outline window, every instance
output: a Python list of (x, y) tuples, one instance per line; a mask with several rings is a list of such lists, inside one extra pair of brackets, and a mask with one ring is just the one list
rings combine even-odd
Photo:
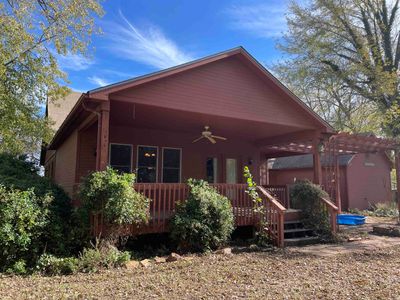
[(131, 145), (121, 144), (110, 144), (109, 164), (112, 168), (121, 172), (130, 173), (131, 171), (132, 148), (132, 146)]
[(158, 152), (158, 148), (151, 146), (138, 146), (137, 157), (137, 182), (153, 183), (157, 182), (157, 174)]
[(217, 166), (218, 162), (217, 158), (212, 158), (208, 157), (206, 163), (206, 171), (207, 179), (208, 183), (217, 183)]
[(181, 149), (171, 148), (163, 148), (163, 161), (162, 178), (162, 182), (167, 183), (178, 183), (180, 182), (181, 172)]
[(237, 163), (236, 159), (235, 159), (230, 158), (226, 159), (226, 183), (230, 183), (233, 184), (237, 183)]

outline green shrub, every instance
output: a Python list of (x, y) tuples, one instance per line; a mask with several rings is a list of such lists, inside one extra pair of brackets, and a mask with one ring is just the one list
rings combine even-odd
[(96, 272), (103, 268), (115, 268), (125, 266), (129, 261), (131, 257), (129, 252), (120, 251), (115, 247), (109, 244), (103, 242), (98, 245), (92, 248), (85, 248), (82, 252), (79, 258), (79, 262), (81, 271), (91, 273)]
[(51, 276), (56, 275), (65, 275), (74, 274), (79, 271), (87, 273), (93, 273), (105, 268), (116, 268), (125, 266), (131, 257), (129, 252), (120, 251), (113, 246), (102, 241), (101, 243), (91, 248), (84, 248), (82, 252), (79, 256), (79, 258), (71, 257), (60, 258), (49, 254), (43, 254), (36, 263), (36, 270), (42, 274)]
[(135, 178), (135, 174), (120, 174), (111, 168), (107, 168), (105, 171), (95, 172), (86, 177), (81, 186), (80, 195), (83, 205), (88, 211), (95, 212), (99, 212), (103, 213), (106, 220), (111, 224), (119, 225), (134, 224), (139, 224), (148, 221), (148, 212), (150, 200), (133, 189), (133, 185)]
[(6, 273), (11, 274), (19, 275), (23, 275), (27, 273), (26, 264), (26, 262), (25, 261), (21, 259), (14, 262), (15, 263), (8, 268), (7, 267)]
[(82, 272), (93, 273), (99, 271), (102, 267), (102, 263), (103, 259), (102, 255), (98, 249), (90, 248), (84, 248), (80, 256), (79, 257), (80, 264), (80, 268)]
[(349, 210), (350, 213), (359, 214), (367, 216), (384, 217), (398, 217), (399, 215), (398, 207), (396, 202), (392, 201), (392, 202), (377, 203), (372, 205), (371, 206), (368, 210), (350, 209)]
[(328, 194), (322, 190), (320, 186), (314, 184), (307, 180), (303, 181), (299, 181), (291, 188), (290, 195), (292, 202), (293, 208), (301, 209), (302, 219), (305, 226), (306, 227), (314, 230), (317, 235), (329, 237), (331, 235), (331, 231), (329, 217), (328, 212), (324, 208), (319, 198), (324, 198), (329, 199)]
[(47, 178), (40, 176), (38, 168), (31, 162), (26, 161), (24, 157), (18, 158), (8, 154), (2, 153), (0, 156), (0, 183), (8, 189), (17, 189), (23, 191), (32, 190), (37, 200), (46, 197), (53, 198), (50, 203), (39, 201), (38, 206), (44, 213), (46, 210), (47, 220), (48, 220), (40, 238), (41, 248), (46, 248), (48, 252), (60, 255), (68, 255), (72, 248), (71, 235), (73, 232), (72, 216), (73, 212), (70, 198), (59, 186), (53, 183)]
[(33, 263), (42, 250), (42, 243), (41, 239), (48, 224), (48, 206), (52, 199), (51, 197), (45, 196), (42, 198), (37, 197), (32, 190), (22, 191), (11, 189), (7, 189), (0, 184), (0, 271), (5, 271), (9, 266), (13, 265), (18, 261), (22, 259), (29, 263)]
[(42, 274), (51, 276), (56, 275), (66, 275), (75, 274), (79, 269), (79, 261), (77, 258), (71, 257), (59, 258), (54, 256), (50, 254), (43, 254), (39, 259), (37, 263), (36, 268)]
[(184, 202), (177, 204), (176, 213), (171, 222), (171, 234), (172, 238), (179, 242), (182, 247), (202, 251), (218, 247), (227, 241), (234, 228), (234, 217), (230, 201), (225, 197), (219, 194), (214, 188), (209, 186), (208, 183), (202, 180), (195, 180), (191, 179), (187, 182), (190, 188), (188, 199)]
[(398, 217), (399, 213), (397, 205), (397, 203), (392, 201), (393, 202), (387, 203), (377, 203), (373, 205), (371, 210), (373, 216), (382, 217)]

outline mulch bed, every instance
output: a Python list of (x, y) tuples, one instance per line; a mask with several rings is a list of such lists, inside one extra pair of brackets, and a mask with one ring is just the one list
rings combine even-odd
[(400, 247), (396, 246), (376, 251), (331, 257), (319, 257), (282, 251), (242, 253), (230, 255), (212, 254), (204, 256), (196, 256), (191, 259), (161, 264), (152, 264), (148, 267), (136, 267), (131, 269), (111, 270), (95, 274), (81, 274), (70, 276), (45, 277), (37, 276), (0, 278), (0, 299), (57, 299), (61, 298), (98, 299), (152, 299), (156, 298), (173, 299), (183, 298), (188, 299), (225, 299), (248, 298), (283, 299), (398, 299), (400, 294)]

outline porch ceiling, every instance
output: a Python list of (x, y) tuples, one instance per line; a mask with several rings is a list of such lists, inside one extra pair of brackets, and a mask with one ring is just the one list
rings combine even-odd
[(210, 126), (212, 132), (218, 135), (227, 137), (229, 139), (243, 139), (251, 142), (255, 142), (261, 139), (298, 132), (307, 129), (297, 127), (246, 120), (230, 118), (222, 116), (210, 115), (164, 108), (140, 104), (135, 104), (115, 100), (111, 101), (110, 116), (110, 126), (130, 126), (138, 128), (142, 128), (187, 133), (192, 133), (194, 138), (199, 135), (206, 125)]

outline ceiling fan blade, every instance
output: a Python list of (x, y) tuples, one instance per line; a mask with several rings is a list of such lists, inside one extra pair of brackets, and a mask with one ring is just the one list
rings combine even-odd
[(219, 136), (211, 135), (212, 138), (216, 139), (227, 140), (227, 138)]
[(210, 136), (205, 137), (213, 144), (215, 144), (216, 143), (215, 139), (214, 139)]
[(192, 141), (192, 143), (194, 143), (204, 138), (204, 136), (200, 136), (200, 137)]

